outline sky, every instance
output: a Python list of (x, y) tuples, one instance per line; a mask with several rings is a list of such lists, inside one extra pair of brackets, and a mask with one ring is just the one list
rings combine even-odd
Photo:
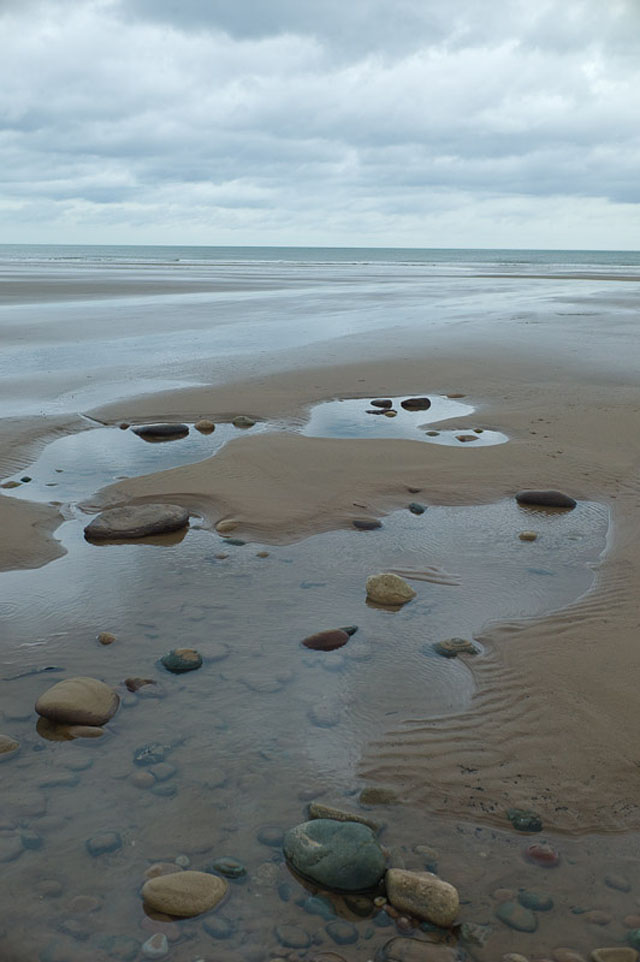
[(640, 249), (640, 0), (190, 0), (0, 0), (0, 243), (84, 243)]

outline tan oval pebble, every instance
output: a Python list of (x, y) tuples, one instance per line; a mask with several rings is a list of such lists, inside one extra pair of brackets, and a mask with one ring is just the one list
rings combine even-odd
[(0, 762), (10, 758), (16, 754), (20, 746), (19, 742), (15, 739), (8, 735), (0, 734)]
[(408, 602), (417, 596), (415, 590), (399, 576), (389, 572), (384, 572), (369, 576), (366, 583), (367, 598), (376, 603), (389, 606), (399, 606)]
[(130, 780), (137, 788), (144, 789), (151, 788), (155, 783), (155, 779), (151, 773), (147, 771), (136, 771), (130, 776)]
[(149, 880), (150, 879), (161, 877), (179, 872), (182, 872), (182, 868), (174, 862), (156, 862), (147, 868), (144, 874), (145, 879)]
[(523, 531), (519, 534), (519, 538), (521, 541), (530, 542), (537, 540), (537, 533), (533, 531)]
[(240, 522), (234, 519), (223, 519), (216, 523), (216, 530), (220, 533), (228, 533), (234, 531), (238, 526)]
[(590, 957), (593, 962), (638, 962), (639, 954), (636, 950), (630, 947), (604, 947), (593, 950)]
[(256, 554), (256, 557), (263, 558), (269, 557), (270, 552), (266, 551), (261, 551)]
[(397, 415), (397, 411), (393, 410), (385, 410), (384, 412), (384, 416), (390, 418), (395, 418)]
[(385, 885), (387, 897), (392, 905), (401, 912), (405, 912), (415, 917), (439, 926), (450, 927), (456, 918), (459, 908), (459, 896), (454, 886), (429, 872), (417, 872), (392, 868), (387, 871), (385, 877)]
[(215, 423), (208, 419), (204, 418), (195, 422), (194, 427), (197, 430), (202, 433), (212, 433), (215, 429)]
[(228, 558), (230, 556), (226, 553), (219, 553), (214, 556), (217, 560), (224, 560)]
[(552, 955), (554, 962), (586, 962), (585, 957), (578, 951), (570, 948), (560, 947), (553, 950)]
[(71, 725), (67, 726), (59, 726), (60, 728), (64, 728), (70, 738), (98, 738), (104, 735), (104, 729), (98, 726), (82, 725)]
[(142, 897), (149, 907), (159, 912), (178, 917), (193, 917), (211, 909), (220, 902), (226, 893), (228, 886), (222, 878), (198, 871), (186, 871), (150, 879), (143, 885)]
[(97, 637), (98, 642), (103, 645), (107, 646), (112, 644), (118, 640), (116, 635), (110, 632), (101, 632)]
[(113, 716), (119, 706), (119, 696), (112, 688), (101, 681), (90, 677), (78, 676), (60, 682), (45, 691), (36, 702), (35, 709), (38, 714), (58, 724), (89, 726), (101, 726)]
[(589, 922), (596, 925), (604, 926), (609, 924), (612, 920), (611, 914), (601, 910), (592, 910), (584, 914), (584, 918)]

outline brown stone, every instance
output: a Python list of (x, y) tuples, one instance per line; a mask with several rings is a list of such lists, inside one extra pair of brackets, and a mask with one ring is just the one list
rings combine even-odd
[(194, 917), (215, 907), (227, 893), (228, 884), (220, 877), (197, 871), (184, 871), (151, 879), (144, 884), (142, 894), (145, 904), (155, 911), (178, 917)]
[(349, 640), (349, 634), (341, 629), (332, 629), (323, 631), (307, 637), (302, 641), (302, 645), (310, 649), (318, 651), (331, 651), (339, 648), (345, 645)]
[(215, 424), (208, 419), (204, 418), (196, 421), (193, 427), (201, 433), (207, 434), (212, 433), (215, 429)]
[(457, 917), (459, 906), (459, 898), (456, 888), (430, 872), (414, 872), (401, 869), (389, 869), (385, 876), (385, 886), (389, 901), (396, 909), (433, 924), (445, 927), (451, 926)]
[(134, 693), (145, 686), (154, 685), (158, 684), (154, 680), (140, 677), (130, 677), (124, 680), (125, 685), (129, 691)]
[(0, 761), (4, 761), (16, 755), (21, 744), (15, 739), (10, 736), (4, 734), (0, 734)]
[(80, 676), (61, 681), (44, 692), (36, 702), (35, 709), (38, 714), (57, 724), (64, 724), (72, 726), (103, 726), (113, 715), (119, 706), (119, 695), (110, 687), (96, 679)]
[(116, 635), (109, 632), (101, 632), (97, 637), (98, 642), (103, 645), (107, 646), (112, 644), (118, 640)]

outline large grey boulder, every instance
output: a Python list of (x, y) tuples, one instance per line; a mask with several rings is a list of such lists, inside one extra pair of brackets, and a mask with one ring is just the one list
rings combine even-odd
[(148, 503), (114, 508), (105, 510), (90, 522), (84, 530), (86, 540), (127, 540), (173, 532), (183, 528), (189, 523), (189, 511), (184, 507), (172, 504)]
[(378, 884), (385, 871), (385, 859), (380, 845), (370, 827), (356, 822), (347, 822), (330, 819), (314, 819), (297, 826), (286, 833), (283, 844), (284, 854), (295, 870), (305, 877), (324, 887), (345, 891), (358, 891), (372, 888)]

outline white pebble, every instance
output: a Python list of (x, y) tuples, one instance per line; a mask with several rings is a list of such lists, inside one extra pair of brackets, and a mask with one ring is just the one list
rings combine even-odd
[(186, 855), (178, 855), (175, 860), (175, 864), (185, 869), (189, 867), (191, 863), (190, 858)]
[(142, 949), (143, 954), (149, 958), (161, 958), (167, 955), (169, 950), (169, 946), (167, 936), (162, 933), (157, 933), (152, 936), (143, 944)]

